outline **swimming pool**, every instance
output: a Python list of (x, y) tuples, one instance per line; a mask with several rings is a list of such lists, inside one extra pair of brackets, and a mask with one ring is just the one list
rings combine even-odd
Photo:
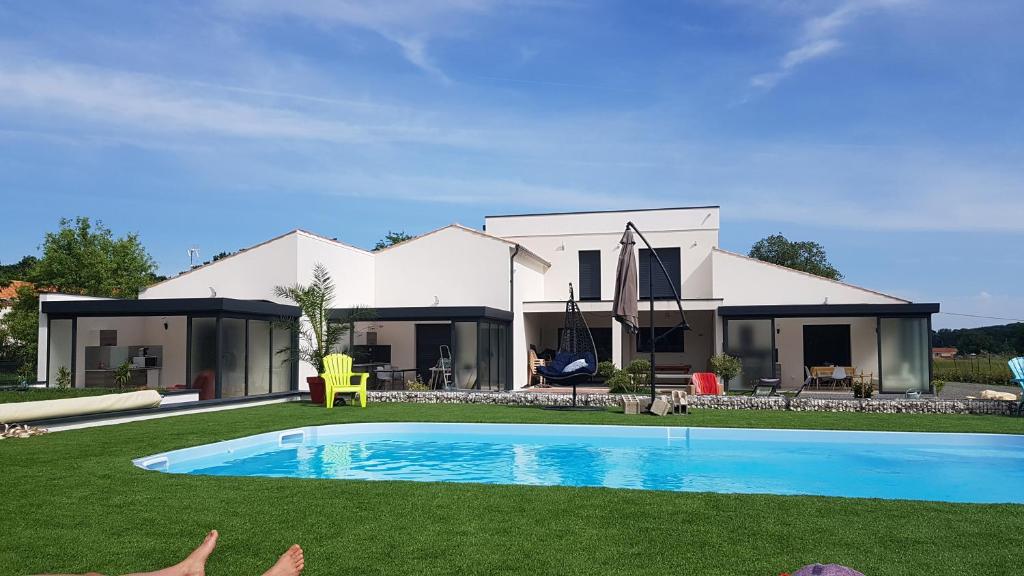
[(580, 486), (700, 492), (794, 494), (987, 503), (1024, 503), (1024, 436), (989, 434), (912, 433), (627, 426), (415, 423), (360, 423), (308, 427), (269, 433), (158, 454), (132, 461), (141, 468), (171, 473), (211, 475)]

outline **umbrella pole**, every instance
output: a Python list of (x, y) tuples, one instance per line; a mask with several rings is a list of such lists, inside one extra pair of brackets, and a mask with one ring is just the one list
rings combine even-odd
[[(653, 256), (649, 251), (647, 264), (648, 268), (648, 281), (649, 311), (649, 331), (651, 343), (650, 362), (650, 377), (649, 384), (651, 388), (651, 407), (653, 410), (653, 404), (655, 400), (655, 376), (656, 360), (655, 356), (656, 346), (654, 319), (653, 271)], [(649, 250), (653, 253), (653, 247)]]

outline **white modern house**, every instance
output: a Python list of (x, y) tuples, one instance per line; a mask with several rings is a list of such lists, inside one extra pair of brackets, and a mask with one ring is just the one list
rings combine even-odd
[[(658, 343), (657, 364), (671, 370), (704, 371), (711, 356), (723, 351), (741, 358), (745, 372), (728, 387), (746, 390), (761, 377), (781, 377), (783, 387), (796, 388), (805, 381), (806, 367), (830, 365), (851, 366), (871, 377), (883, 393), (930, 389), (930, 318), (939, 308), (754, 260), (719, 248), (719, 206), (642, 210), (487, 216), (482, 231), (453, 224), (375, 253), (298, 229), (147, 288), (138, 300), (104, 300), (45, 293), (40, 299), (39, 380), (51, 382), (62, 365), (73, 372), (75, 386), (109, 386), (112, 368), (130, 358), (138, 385), (203, 388), (203, 398), (240, 397), (303, 389), (311, 368), (294, 360), (295, 336), (274, 321), (299, 315), (297, 309), (273, 297), (273, 286), (309, 281), (315, 262), (326, 265), (338, 287), (336, 318), (346, 318), (348, 308), (371, 308), (373, 320), (355, 323), (344, 346), (361, 364), (391, 366), (399, 383), (418, 376), (427, 381), (444, 345), (452, 351), (453, 387), (478, 390), (515, 390), (528, 384), (527, 358), (531, 346), (540, 354), (557, 349), (568, 289), (571, 282), (594, 338), (599, 358), (623, 366), (648, 353), (649, 337), (627, 333), (612, 319), (613, 278), (623, 229), (631, 220), (653, 244), (681, 293), (690, 331), (678, 331)], [(648, 295), (647, 249), (638, 248), (641, 325), (648, 325), (652, 295), (656, 325), (666, 330), (680, 320), (669, 287), (658, 274)]]

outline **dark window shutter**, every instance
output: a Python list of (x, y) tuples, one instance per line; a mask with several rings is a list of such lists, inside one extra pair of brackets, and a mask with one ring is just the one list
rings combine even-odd
[(580, 300), (601, 300), (601, 276), (600, 253), (599, 249), (589, 251), (579, 251), (579, 294), (578, 296)]
[[(653, 259), (648, 249), (641, 249), (639, 253), (638, 268), (638, 289), (641, 300), (650, 298), (649, 289), (649, 271), (653, 276), (653, 293), (655, 299), (670, 299), (674, 298), (672, 287), (658, 265), (657, 260)], [(665, 267), (669, 277), (677, 292), (681, 295), (681, 283), (680, 248), (658, 248), (657, 253)]]

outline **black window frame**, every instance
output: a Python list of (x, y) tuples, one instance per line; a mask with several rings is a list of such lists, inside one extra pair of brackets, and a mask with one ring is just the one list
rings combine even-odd
[[(579, 250), (578, 255), (578, 300), (583, 301), (590, 301), (601, 300), (602, 296), (601, 291), (601, 250)], [(588, 275), (584, 275), (584, 271), (589, 267), (591, 269)]]
[[(672, 288), (666, 280), (665, 276), (656, 260), (651, 257), (649, 249), (640, 247), (638, 257), (638, 294), (641, 301), (651, 300), (648, 294), (649, 282), (647, 275), (649, 271), (653, 276), (654, 292), (654, 300), (675, 300)], [(661, 247), (655, 249), (662, 262), (664, 263), (670, 278), (677, 292), (681, 292), (681, 249), (677, 247)], [(651, 260), (650, 265), (647, 260)]]

